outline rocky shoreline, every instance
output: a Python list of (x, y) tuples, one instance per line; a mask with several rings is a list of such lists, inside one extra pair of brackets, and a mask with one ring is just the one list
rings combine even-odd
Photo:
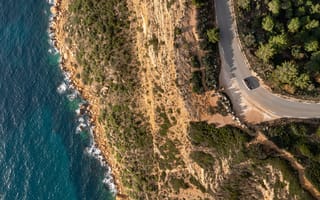
[(64, 41), (68, 36), (68, 34), (63, 28), (68, 16), (68, 10), (69, 0), (56, 0), (53, 2), (48, 2), (52, 5), (50, 9), (52, 15), (50, 19), (49, 34), (52, 44), (56, 50), (61, 54), (60, 63), (60, 67), (66, 74), (70, 80), (70, 85), (76, 89), (80, 93), (81, 97), (85, 99), (89, 104), (80, 106), (79, 112), (86, 112), (90, 117), (91, 131), (93, 132), (94, 144), (94, 148), (97, 148), (99, 153), (101, 152), (102, 157), (103, 157), (102, 161), (106, 165), (113, 180), (108, 184), (114, 184), (114, 192), (116, 196), (116, 199), (121, 199), (126, 195), (122, 195), (123, 188), (119, 183), (117, 178), (119, 177), (119, 168), (115, 162), (110, 158), (111, 150), (105, 137), (103, 124), (99, 123), (97, 119), (98, 119), (100, 113), (99, 98), (95, 96), (93, 91), (90, 85), (84, 85), (81, 80), (76, 77), (76, 74), (80, 71), (75, 67), (76, 61), (72, 49), (68, 48)]

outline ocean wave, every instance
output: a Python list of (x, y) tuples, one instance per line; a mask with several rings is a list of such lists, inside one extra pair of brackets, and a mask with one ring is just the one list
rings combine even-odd
[(56, 55), (57, 53), (57, 52), (54, 48), (50, 48), (49, 50), (48, 48), (48, 52), (51, 54)]
[(77, 121), (78, 123), (75, 133), (79, 134), (83, 132), (88, 132), (90, 137), (89, 146), (85, 148), (85, 152), (99, 161), (101, 166), (106, 169), (105, 178), (104, 176), (103, 182), (114, 196), (117, 192), (115, 183), (112, 175), (110, 166), (107, 163), (101, 151), (97, 146), (94, 139), (94, 134), (93, 134), (95, 126), (93, 126), (91, 122), (90, 117), (87, 110), (88, 102), (82, 99), (79, 91), (75, 89), (74, 85), (72, 83), (70, 73), (63, 71), (64, 81), (58, 86), (57, 90), (59, 94), (64, 94), (71, 102), (79, 98), (79, 102), (75, 111), (78, 117)]
[(106, 172), (104, 177), (103, 182), (114, 196), (117, 192), (115, 183), (113, 178), (111, 174), (111, 169), (103, 156), (101, 150), (97, 146), (95, 142), (93, 133), (95, 127), (91, 123), (90, 117), (87, 110), (88, 102), (82, 99), (79, 92), (72, 83), (70, 73), (66, 72), (67, 71), (62, 71), (64, 78), (63, 82), (58, 86), (57, 90), (59, 94), (66, 95), (69, 101), (73, 101), (79, 98), (79, 102), (75, 111), (78, 117), (77, 121), (78, 123), (75, 132), (77, 134), (84, 132), (88, 132), (90, 137), (89, 146), (85, 148), (85, 152), (99, 161), (100, 165), (106, 169)]
[(55, 1), (53, 0), (47, 0), (48, 4), (53, 5), (55, 4)]
[(78, 118), (78, 122), (83, 123), (85, 122), (84, 116), (83, 118), (82, 116)]
[(85, 130), (87, 126), (85, 123), (80, 123), (76, 128), (76, 133), (79, 134)]
[(73, 92), (67, 95), (67, 97), (69, 101), (73, 101), (78, 98), (79, 94), (79, 92), (75, 90), (73, 90)]
[(67, 84), (64, 82), (62, 83), (58, 86), (57, 91), (59, 94), (62, 94), (66, 92), (68, 88)]
[(113, 195), (116, 195), (117, 191), (115, 183), (112, 175), (112, 171), (109, 165), (108, 166), (102, 154), (101, 150), (97, 147), (96, 146), (95, 142), (93, 140), (93, 144), (89, 147), (86, 148), (86, 152), (91, 156), (95, 157), (100, 163), (102, 166), (106, 168), (106, 172), (104, 175), (103, 183), (105, 184)]
[(107, 171), (104, 176), (103, 183), (108, 186), (109, 189), (113, 195), (116, 195), (117, 191), (116, 187), (114, 183), (114, 180), (111, 174), (111, 169), (108, 165), (107, 167)]

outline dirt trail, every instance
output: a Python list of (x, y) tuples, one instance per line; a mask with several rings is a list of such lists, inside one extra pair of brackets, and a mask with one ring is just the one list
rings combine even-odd
[(319, 200), (320, 198), (320, 192), (315, 187), (307, 178), (305, 174), (305, 168), (296, 160), (292, 154), (285, 150), (281, 149), (275, 144), (266, 137), (263, 133), (259, 132), (254, 140), (249, 143), (248, 145), (255, 144), (261, 144), (270, 148), (278, 152), (280, 157), (288, 161), (293, 168), (298, 172), (300, 183), (304, 189), (308, 191), (313, 197)]

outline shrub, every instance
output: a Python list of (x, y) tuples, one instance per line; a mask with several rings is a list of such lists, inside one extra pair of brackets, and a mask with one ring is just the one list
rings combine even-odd
[(207, 29), (207, 33), (208, 41), (214, 44), (218, 42), (219, 40), (219, 29), (215, 28), (213, 28), (208, 30)]

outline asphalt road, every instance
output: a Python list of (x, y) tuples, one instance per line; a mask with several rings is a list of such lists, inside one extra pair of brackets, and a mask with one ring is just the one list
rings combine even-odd
[(243, 81), (243, 79), (250, 76), (254, 76), (252, 72), (251, 72), (244, 56), (240, 49), (239, 40), (236, 39), (235, 24), (232, 19), (231, 10), (232, 12), (231, 4), (231, 0), (215, 0), (217, 22), (220, 30), (220, 40), (219, 44), (220, 54), (222, 61), (222, 68), (224, 68), (226, 72), (230, 74), (230, 82), (235, 83), (236, 87), (231, 88), (226, 85), (223, 85), (227, 91), (233, 103), (237, 102), (237, 97), (246, 98), (246, 102), (251, 102), (251, 105), (246, 106), (257, 106), (261, 111), (266, 112), (275, 116), (280, 117), (305, 118), (320, 118), (320, 104), (317, 103), (301, 102), (294, 100), (285, 99), (274, 94), (262, 87), (259, 87), (253, 90), (248, 90)]

